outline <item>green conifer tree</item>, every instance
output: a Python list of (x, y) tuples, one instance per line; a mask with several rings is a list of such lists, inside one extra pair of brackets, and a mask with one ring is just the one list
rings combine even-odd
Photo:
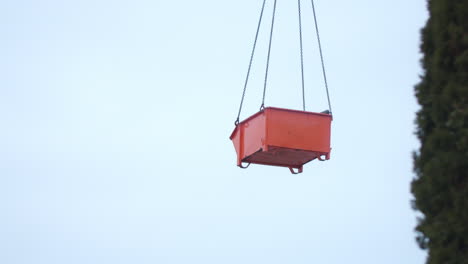
[(463, 264), (468, 263), (468, 0), (428, 0), (429, 18), (426, 25), (422, 31), (422, 39), (421, 50), (423, 54), (422, 64), (424, 71), (420, 82), (415, 88), (416, 96), (421, 108), (417, 114), (416, 122), (417, 128), (416, 133), (421, 143), (420, 148), (414, 155), (414, 168), (416, 176), (412, 183), (412, 192), (414, 196), (413, 207), (422, 213), (416, 228), (417, 234), (417, 240), (421, 248), (428, 250), (427, 264)]

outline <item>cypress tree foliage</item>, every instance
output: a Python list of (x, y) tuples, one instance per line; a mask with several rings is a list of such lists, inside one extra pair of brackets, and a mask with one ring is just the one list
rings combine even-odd
[(416, 176), (412, 183), (412, 192), (414, 196), (413, 207), (422, 213), (416, 228), (417, 234), (417, 240), (421, 248), (428, 250), (427, 264), (461, 264), (468, 263), (468, 0), (428, 0), (428, 7), (430, 16), (422, 32), (422, 39), (421, 50), (423, 54), (422, 64), (424, 71), (420, 83), (415, 86), (415, 93), (421, 108), (417, 114), (416, 123), (417, 127), (416, 134), (421, 144), (420, 148), (414, 155), (414, 169)]

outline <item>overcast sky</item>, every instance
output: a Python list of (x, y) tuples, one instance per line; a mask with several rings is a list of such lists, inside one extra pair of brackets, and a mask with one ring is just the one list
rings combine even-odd
[[(2, 0), (0, 8), (0, 264), (96, 263), (225, 264), (291, 263), (358, 264), (424, 263), (425, 255), (415, 244), (416, 213), (411, 209), (412, 152), (419, 144), (413, 135), (415, 112), (418, 108), (413, 95), (413, 87), (420, 78), (419, 32), (427, 17), (425, 1), (315, 0), (334, 113), (331, 160), (324, 162), (313, 161), (305, 166), (303, 175), (291, 175), (288, 169), (253, 165), (247, 171), (236, 167), (235, 151), (228, 137), (233, 129), (262, 0), (215, 1), (101, 0), (60, 1)], [(300, 77), (297, 1), (278, 1), (276, 26), (273, 41), (269, 84), (265, 105), (297, 109), (302, 107)], [(327, 109), (310, 1), (302, 1), (307, 111), (321, 111)], [(260, 107), (272, 1), (268, 0), (242, 119), (254, 114)]]

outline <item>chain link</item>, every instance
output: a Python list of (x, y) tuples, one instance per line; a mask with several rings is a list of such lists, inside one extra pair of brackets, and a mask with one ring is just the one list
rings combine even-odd
[(326, 73), (325, 68), (324, 58), (323, 55), (321, 43), (319, 31), (317, 20), (316, 12), (314, 2), (314, 0), (311, 0), (312, 7), (313, 11), (315, 26), (317, 38), (319, 49), (322, 67), (323, 76), (325, 84), (327, 96), (328, 103), (330, 114), (331, 116), (332, 114), (332, 110), (330, 98), (328, 85)]
[(257, 43), (260, 29), (265, 7), (266, 1), (267, 0), (264, 0), (262, 6), (257, 28), (254, 42), (251, 54), (247, 73), (245, 81), (244, 86), (243, 92), (239, 109), (237, 117), (235, 123), (236, 127), (239, 123), (239, 120), (244, 100), (247, 86), (248, 84), (249, 79), (252, 65)]
[(270, 33), (269, 46), (267, 58), (266, 73), (265, 71), (264, 87), (263, 92), (262, 103), (260, 109), (263, 110), (264, 108), (265, 99), (267, 83), (268, 79), (269, 66), (271, 54), (272, 41), (274, 28), (275, 18), (276, 12), (277, 0), (275, 0), (274, 3), (272, 19)]
[(305, 89), (304, 70), (304, 65), (303, 50), (303, 46), (302, 27), (302, 23), (301, 4), (301, 0), (298, 0), (298, 6), (299, 24), (299, 28), (300, 46), (300, 50), (301, 68), (302, 88), (303, 109), (304, 112), (306, 110), (305, 103)]

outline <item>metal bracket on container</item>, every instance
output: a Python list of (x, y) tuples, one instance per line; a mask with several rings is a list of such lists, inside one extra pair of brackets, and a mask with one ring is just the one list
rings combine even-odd
[(252, 163), (248, 163), (245, 167), (242, 163), (238, 165), (239, 167), (243, 169), (247, 169), (250, 165)]
[[(289, 167), (289, 171), (290, 170), (292, 174), (299, 174), (303, 172), (303, 166), (302, 166), (298, 168)], [(293, 170), (296, 169), (297, 169), (297, 171)]]

